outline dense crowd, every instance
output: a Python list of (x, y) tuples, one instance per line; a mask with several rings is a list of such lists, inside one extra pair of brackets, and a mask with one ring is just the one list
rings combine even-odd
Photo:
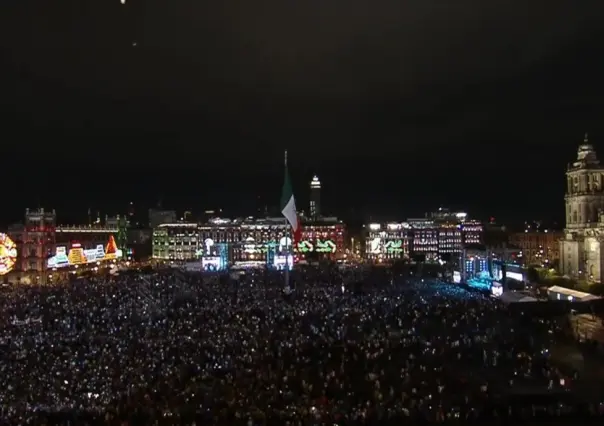
[[(364, 275), (365, 286), (345, 285), (342, 271), (315, 268), (291, 273), (295, 291), (283, 294), (283, 276), (278, 273), (248, 273), (240, 277), (205, 276), (173, 270), (79, 279), (58, 286), (5, 288), (0, 303), (0, 417), (15, 424), (154, 424), (278, 425), (399, 424), (402, 418), (412, 422), (439, 422), (560, 416), (579, 408), (568, 398), (578, 377), (574, 372), (560, 372), (548, 357), (563, 323), (511, 313), (495, 299), (434, 280), (394, 276), (388, 271)], [(599, 416), (601, 405), (589, 403), (582, 407), (582, 415)]]

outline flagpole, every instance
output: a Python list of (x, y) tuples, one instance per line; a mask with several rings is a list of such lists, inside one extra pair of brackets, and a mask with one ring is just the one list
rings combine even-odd
[[(286, 229), (285, 232), (286, 243), (285, 258), (285, 284), (284, 289), (287, 294), (290, 290), (289, 281), (289, 267), (290, 245), (291, 238), (290, 227), (287, 218), (285, 218)], [(285, 173), (288, 173), (287, 166), (287, 150), (284, 151), (284, 157)]]

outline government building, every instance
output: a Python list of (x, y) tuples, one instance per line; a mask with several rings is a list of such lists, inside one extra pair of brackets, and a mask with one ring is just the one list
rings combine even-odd
[(603, 189), (604, 169), (586, 135), (583, 143), (579, 146), (576, 161), (568, 166), (566, 174), (567, 181), (565, 198), (566, 218), (566, 225), (563, 238), (560, 242), (560, 268), (562, 273), (571, 277), (601, 284), (604, 267), (604, 253), (601, 249), (601, 245), (604, 238), (604, 193)]

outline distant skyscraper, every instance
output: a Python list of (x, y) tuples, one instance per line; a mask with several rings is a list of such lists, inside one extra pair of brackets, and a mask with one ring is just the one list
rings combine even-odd
[(310, 196), (310, 217), (314, 220), (321, 216), (321, 205), (320, 200), (321, 184), (317, 176), (315, 175), (312, 180), (310, 184), (311, 193)]

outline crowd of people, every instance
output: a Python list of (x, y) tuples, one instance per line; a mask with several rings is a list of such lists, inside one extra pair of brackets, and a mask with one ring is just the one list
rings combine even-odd
[(601, 416), (603, 407), (595, 399), (580, 406), (573, 398), (575, 385), (582, 378), (573, 371), (560, 371), (549, 358), (564, 321), (512, 314), (494, 298), (435, 280), (399, 276), (386, 269), (363, 274), (363, 285), (354, 285), (342, 271), (325, 267), (294, 271), (291, 275), (293, 291), (284, 295), (281, 272), (249, 272), (238, 277), (186, 273), (176, 269), (148, 272), (127, 272), (117, 276), (80, 278), (57, 286), (4, 288), (0, 302), (0, 417), (13, 424), (270, 425), (332, 425), (399, 424), (403, 420), (411, 422), (463, 422), (574, 415)]

